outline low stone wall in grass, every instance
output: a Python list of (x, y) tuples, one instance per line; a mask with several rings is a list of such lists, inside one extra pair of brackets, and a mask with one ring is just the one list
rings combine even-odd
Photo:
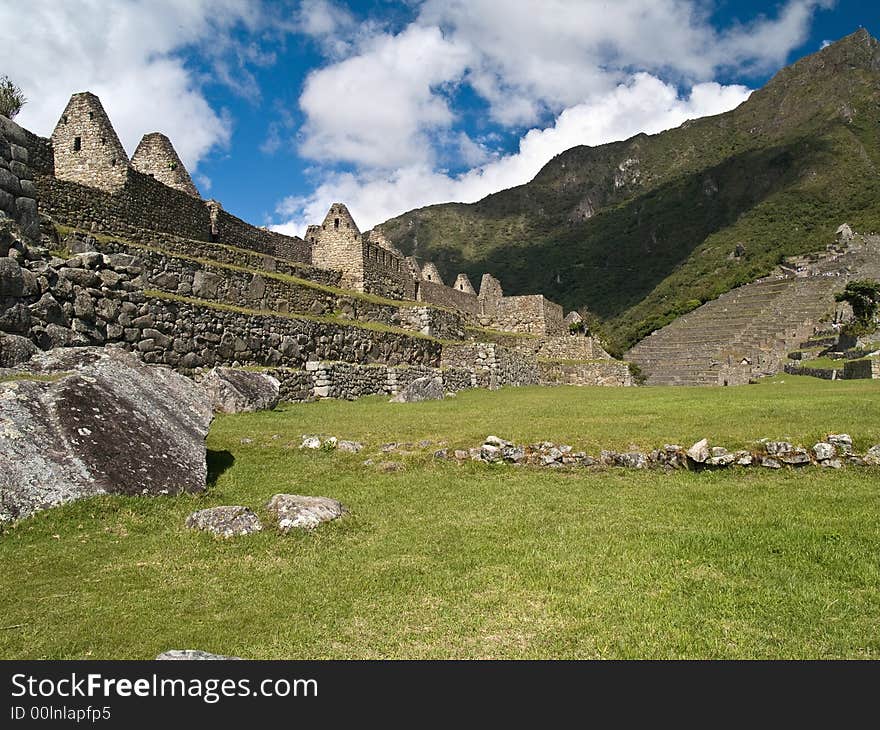
[(580, 362), (564, 361), (542, 360), (538, 362), (540, 385), (613, 386), (630, 386), (634, 384), (627, 363), (614, 360), (601, 360)]
[(477, 342), (458, 345), (447, 345), (443, 347), (442, 366), (474, 371), (475, 386), (493, 389), (509, 385), (518, 386), (539, 384), (538, 365), (534, 358), (494, 343)]
[(280, 397), (282, 401), (301, 402), (325, 398), (352, 400), (369, 395), (394, 395), (418, 378), (438, 376), (443, 380), (445, 392), (456, 392), (476, 386), (473, 370), (449, 368), (442, 369), (425, 366), (389, 366), (378, 364), (362, 364), (346, 362), (314, 361), (306, 363), (305, 369), (283, 368), (268, 368), (263, 371), (280, 382)]
[(829, 368), (819, 368), (800, 366), (796, 364), (786, 364), (784, 371), (788, 374), (809, 376), (827, 380), (876, 379), (880, 378), (880, 358), (864, 358), (862, 359), (842, 361), (843, 367), (835, 369)]

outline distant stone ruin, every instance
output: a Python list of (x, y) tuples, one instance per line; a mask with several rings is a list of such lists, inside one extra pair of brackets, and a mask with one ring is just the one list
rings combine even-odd
[[(486, 273), (477, 292), (463, 273), (448, 287), (435, 264), (404, 256), (378, 232), (362, 233), (344, 203), (334, 203), (321, 223), (309, 226), (304, 239), (253, 226), (225, 211), (217, 200), (203, 200), (168, 137), (156, 131), (145, 135), (130, 160), (97, 96), (85, 92), (72, 95), (50, 139), (41, 138), (0, 117), (0, 193), (0, 206), (27, 234), (20, 240), (9, 230), (0, 257), (0, 273), (10, 282), (0, 301), (0, 331), (43, 349), (75, 345), (111, 345), (137, 351), (145, 362), (167, 365), (196, 377), (211, 367), (260, 367), (277, 380), (282, 399), (352, 398), (375, 393), (394, 394), (418, 378), (441, 378), (445, 392), (466, 388), (532, 384), (632, 385), (627, 364), (613, 359), (587, 333), (570, 334), (562, 308), (541, 295), (505, 296), (500, 281)], [(7, 352), (26, 352), (17, 342)]]

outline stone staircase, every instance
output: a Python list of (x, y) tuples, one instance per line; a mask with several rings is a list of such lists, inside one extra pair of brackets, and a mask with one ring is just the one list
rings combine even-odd
[(785, 274), (778, 273), (730, 291), (648, 336), (626, 353), (626, 359), (640, 365), (650, 385), (730, 385), (746, 383), (753, 378), (777, 373), (783, 369), (787, 353), (814, 332), (823, 321), (827, 322), (838, 306), (834, 300), (834, 293), (843, 289), (848, 279), (880, 277), (880, 237), (864, 237), (858, 236), (842, 251), (835, 248)]

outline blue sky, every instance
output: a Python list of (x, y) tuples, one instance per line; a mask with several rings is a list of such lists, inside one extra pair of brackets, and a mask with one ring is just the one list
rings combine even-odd
[(0, 69), (20, 84), (30, 100), (16, 121), (40, 134), (49, 135), (70, 93), (90, 89), (101, 98), (129, 154), (145, 132), (162, 131), (170, 136), (204, 196), (216, 198), (231, 212), (254, 223), (298, 234), (336, 199), (347, 203), (363, 229), (414, 207), (451, 200), (474, 201), (494, 191), (527, 181), (555, 154), (577, 144), (597, 144), (676, 126), (687, 119), (732, 109), (784, 65), (864, 26), (875, 36), (880, 30), (880, 11), (873, 2), (794, 0), (780, 3), (731, 2), (727, 0), (435, 0), (338, 2), (334, 0), (29, 0), (0, 0), (0, 25), (20, 27), (28, 42), (0, 48)]

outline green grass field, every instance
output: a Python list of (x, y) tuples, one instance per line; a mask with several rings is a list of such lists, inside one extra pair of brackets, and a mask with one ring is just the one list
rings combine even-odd
[[(596, 453), (600, 447), (645, 448), (675, 442), (686, 445), (704, 436), (727, 447), (745, 446), (761, 436), (809, 444), (829, 431), (851, 432), (859, 449), (880, 442), (880, 383), (867, 381), (832, 382), (785, 376), (752, 386), (718, 389), (531, 388), (465, 392), (450, 401), (391, 405), (382, 398), (290, 405), (270, 413), (217, 417), (208, 440), (216, 482), (203, 497), (136, 498), (102, 497), (65, 505), (6, 528), (0, 538), (0, 658), (149, 658), (168, 648), (193, 648), (257, 658), (872, 658), (880, 656), (880, 469), (690, 472), (568, 471), (435, 461), (430, 454), (435, 448), (476, 446), (489, 432), (521, 442), (549, 439)], [(281, 536), (272, 530), (226, 542), (182, 527), (189, 511), (219, 504), (247, 504), (264, 517), (263, 505), (277, 491), (333, 496), (350, 506), (352, 514), (311, 534)], [(297, 449), (305, 432), (363, 441), (367, 448), (359, 455)], [(382, 443), (432, 441), (409, 454), (381, 453)], [(387, 474), (363, 461), (399, 460), (404, 470)]]

